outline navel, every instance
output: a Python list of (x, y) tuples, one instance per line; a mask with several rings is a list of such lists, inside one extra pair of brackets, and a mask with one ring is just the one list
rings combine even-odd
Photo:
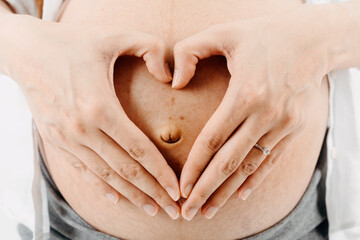
[(174, 144), (180, 142), (182, 138), (182, 133), (181, 129), (177, 123), (173, 121), (170, 120), (165, 124), (160, 127), (159, 132), (159, 137), (161, 141), (167, 144)]

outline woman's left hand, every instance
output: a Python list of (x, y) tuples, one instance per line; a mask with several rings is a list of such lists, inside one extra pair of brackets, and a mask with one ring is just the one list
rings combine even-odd
[[(304, 112), (307, 104), (311, 104), (309, 95), (320, 87), (323, 78), (329, 71), (329, 65), (328, 42), (324, 41), (325, 32), (319, 21), (315, 20), (313, 15), (306, 16), (306, 7), (300, 7), (292, 12), (281, 15), (249, 19), (214, 26), (177, 43), (174, 50), (175, 68), (173, 87), (177, 89), (185, 87), (194, 75), (198, 61), (213, 55), (222, 55), (226, 57), (231, 78), (225, 95), (220, 105), (195, 141), (181, 175), (180, 185), (183, 197), (188, 197), (182, 208), (182, 216), (189, 221), (201, 207), (202, 215), (211, 219), (236, 190), (239, 197), (245, 200), (254, 189), (262, 182), (286, 149), (301, 130), (306, 116)], [(272, 151), (268, 156), (261, 150), (253, 146), (257, 143)]]

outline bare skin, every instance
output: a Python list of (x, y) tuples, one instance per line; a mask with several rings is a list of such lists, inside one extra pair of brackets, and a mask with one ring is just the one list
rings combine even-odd
[[(248, 235), (270, 226), (286, 215), (298, 200), (302, 193), (312, 172), (318, 153), (320, 144), (323, 136), (322, 127), (325, 126), (326, 119), (327, 103), (327, 82), (325, 78), (320, 81), (320, 85), (318, 90), (311, 93), (315, 95), (310, 97), (312, 106), (305, 106), (305, 115), (311, 116), (309, 122), (305, 121), (306, 126), (301, 134), (297, 136), (292, 144), (304, 146), (308, 152), (304, 153), (295, 147), (287, 149), (279, 160), (286, 160), (287, 165), (280, 163), (273, 167), (271, 172), (268, 171), (264, 174), (257, 170), (258, 176), (265, 176), (269, 174), (265, 181), (250, 197), (246, 203), (236, 204), (231, 205), (234, 200), (233, 195), (219, 213), (214, 220), (206, 222), (199, 220), (198, 214), (190, 224), (186, 224), (181, 220), (177, 221), (172, 224), (165, 219), (162, 211), (155, 219), (146, 220), (142, 215), (144, 213), (138, 213), (139, 209), (132, 209), (135, 205), (129, 204), (129, 200), (136, 204), (139, 199), (139, 193), (135, 194), (135, 188), (129, 192), (129, 187), (121, 188), (115, 187), (120, 193), (123, 191), (133, 194), (124, 195), (128, 200), (115, 191), (110, 186), (114, 187), (113, 177), (115, 175), (107, 174), (111, 170), (94, 172), (99, 174), (97, 176), (87, 170), (82, 171), (88, 167), (87, 162), (81, 162), (88, 160), (89, 155), (78, 158), (75, 156), (82, 152), (78, 150), (73, 151), (73, 154), (67, 155), (62, 152), (57, 151), (61, 141), (52, 134), (48, 135), (46, 131), (40, 129), (45, 140), (46, 155), (50, 159), (49, 165), (57, 182), (61, 190), (70, 204), (82, 216), (97, 228), (105, 232), (119, 236), (129, 236), (129, 238), (140, 238), (144, 233), (151, 238), (158, 239), (163, 237), (165, 239), (172, 235), (174, 230), (182, 230), (175, 233), (174, 238), (184, 239), (184, 235), (189, 239), (193, 238), (197, 239), (204, 238), (208, 239), (215, 238), (233, 238)], [(52, 122), (59, 122), (59, 118), (45, 115), (52, 111), (35, 111), (44, 107), (44, 103), (50, 99), (45, 97), (42, 101), (36, 101), (36, 97), (43, 97), (51, 91), (55, 94), (59, 94), (59, 89), (64, 92), (74, 94), (75, 98), (82, 99), (81, 93), (87, 92), (88, 100), (94, 98), (100, 100), (99, 95), (105, 99), (110, 95), (115, 95), (111, 91), (106, 95), (100, 95), (99, 93), (89, 94), (89, 91), (71, 92), (73, 89), (60, 85), (46, 89), (47, 84), (39, 84), (39, 82), (30, 82), (36, 80), (46, 83), (50, 80), (59, 80), (52, 83), (63, 83), (67, 76), (58, 77), (51, 74), (52, 70), (60, 70), (65, 67), (70, 63), (73, 69), (84, 69), (78, 67), (73, 56), (83, 56), (80, 51), (86, 49), (82, 53), (89, 58), (82, 59), (91, 66), (102, 66), (108, 71), (112, 67), (111, 63), (106, 63), (107, 66), (103, 66), (104, 61), (97, 62), (93, 60), (99, 57), (98, 52), (93, 49), (99, 50), (99, 45), (78, 45), (67, 38), (70, 34), (71, 39), (83, 40), (85, 35), (90, 36), (89, 40), (100, 40), (96, 38), (105, 32), (98, 29), (93, 28), (96, 34), (94, 35), (79, 28), (74, 27), (73, 23), (79, 22), (90, 23), (95, 26), (100, 23), (102, 30), (105, 25), (113, 25), (114, 19), (118, 19), (118, 26), (123, 26), (126, 28), (142, 29), (159, 37), (167, 40), (166, 45), (169, 51), (166, 56), (169, 61), (173, 58), (171, 53), (175, 42), (179, 41), (214, 24), (270, 14), (278, 14), (285, 10), (289, 10), (299, 5), (300, 2), (268, 1), (239, 3), (235, 6), (230, 6), (232, 1), (225, 2), (225, 4), (217, 5), (212, 2), (200, 3), (199, 6), (183, 2), (155, 2), (139, 5), (139, 2), (122, 6), (118, 5), (119, 9), (113, 9), (115, 2), (108, 1), (103, 3), (90, 11), (82, 15), (80, 10), (84, 4), (97, 5), (93, 2), (82, 2), (79, 0), (77, 9), (72, 5), (74, 11), (71, 20), (71, 14), (67, 16), (71, 24), (66, 27), (58, 27), (52, 24), (44, 23), (40, 23), (28, 17), (9, 17), (9, 10), (4, 4), (0, 5), (0, 22), (1, 34), (6, 33), (6, 36), (0, 36), (0, 50), (2, 58), (0, 60), (0, 71), (12, 76), (22, 88), (31, 106), (32, 111), (35, 115), (35, 119), (41, 119)], [(145, 78), (154, 80), (148, 73), (144, 67), (141, 67), (142, 62), (137, 62), (129, 59), (115, 69), (122, 69), (123, 67), (133, 67), (136, 71), (131, 71), (127, 68), (121, 72), (117, 72), (116, 76), (121, 76), (121, 81), (115, 79), (116, 90), (121, 103), (127, 102), (126, 112), (131, 118), (151, 139), (166, 157), (169, 163), (179, 175), (179, 171), (186, 159), (182, 158), (190, 151), (189, 148), (182, 152), (179, 146), (186, 148), (185, 146), (191, 145), (194, 141), (193, 135), (197, 135), (208, 119), (201, 121), (202, 116), (209, 118), (212, 113), (205, 110), (203, 113), (197, 114), (199, 110), (203, 111), (198, 96), (209, 96), (203, 99), (202, 104), (211, 106), (205, 109), (215, 110), (218, 105), (222, 95), (224, 94), (226, 87), (218, 83), (215, 87), (210, 82), (218, 82), (221, 78), (226, 82), (229, 76), (226, 73), (218, 75), (221, 68), (225, 69), (225, 66), (218, 62), (212, 60), (199, 67), (199, 73), (194, 80), (194, 84), (187, 86), (193, 98), (188, 96), (181, 104), (176, 104), (175, 98), (170, 100), (173, 105), (170, 109), (162, 106), (161, 110), (166, 112), (164, 119), (164, 113), (160, 114), (160, 111), (152, 112), (158, 104), (168, 103), (169, 98), (166, 98), (161, 101), (149, 101), (157, 91), (152, 89), (151, 85), (146, 82), (137, 87), (137, 83)], [(352, 0), (347, 4), (340, 5), (346, 10), (341, 14), (329, 19), (333, 20), (340, 16), (336, 25), (339, 28), (331, 28), (335, 25), (330, 26), (328, 30), (334, 33), (333, 55), (330, 64), (329, 69), (343, 68), (360, 65), (358, 42), (360, 38), (360, 31), (358, 27), (360, 24), (359, 1)], [(158, 41), (151, 37), (150, 38), (154, 44), (144, 43), (133, 46), (126, 50), (112, 46), (106, 52), (108, 57), (115, 57), (114, 52), (117, 54), (127, 52), (138, 56), (142, 56), (141, 52), (149, 48), (153, 47), (157, 50), (162, 49)], [(72, 141), (78, 137), (78, 143), (89, 144), (89, 139), (93, 141), (97, 138), (97, 143), (103, 143), (107, 141), (99, 141), (99, 138), (94, 135), (84, 137), (79, 140), (80, 133), (84, 133), (84, 127), (90, 127), (88, 123), (80, 122), (78, 117), (76, 124), (71, 126), (76, 126), (75, 136), (70, 130), (64, 135)], [(127, 164), (122, 164), (122, 168), (117, 169), (122, 176), (139, 187), (146, 189), (145, 192), (151, 190), (155, 186), (140, 184), (138, 176), (144, 176), (145, 172), (139, 175), (137, 171), (143, 168), (130, 168), (131, 171), (122, 171)], [(161, 54), (154, 58), (146, 58), (148, 65), (148, 70), (162, 81), (168, 81), (169, 77), (166, 72), (166, 66), (164, 69), (162, 64), (148, 64), (152, 61), (162, 62)], [(83, 76), (74, 81), (79, 88), (83, 90), (91, 90), (92, 84), (86, 84), (90, 81), (82, 81), (84, 76), (90, 76), (90, 79), (95, 80), (94, 74), (88, 75), (84, 73), (93, 73), (95, 68), (89, 67), (88, 71), (82, 72)], [(116, 120), (112, 123), (119, 122), (123, 130), (127, 132), (129, 125), (133, 129), (142, 140), (147, 139), (122, 116), (122, 121)], [(64, 57), (64, 51), (58, 50), (70, 50), (61, 45), (65, 42), (78, 54), (72, 54), (66, 62), (61, 63), (59, 56)], [(104, 202), (104, 195), (110, 194), (116, 198), (112, 198), (121, 211), (115, 212), (108, 203)], [(51, 55), (47, 55), (48, 51), (42, 52), (37, 51), (45, 47), (56, 53), (54, 60), (59, 63), (52, 66)], [(104, 159), (98, 158), (97, 164), (104, 160), (115, 160), (114, 156), (118, 156), (119, 162), (124, 162), (125, 154), (124, 158), (119, 158), (120, 154), (110, 155)], [(154, 200), (161, 203), (165, 193), (159, 195), (152, 191)], [(149, 90), (151, 92), (146, 101), (142, 98), (139, 102), (137, 97)], [(161, 180), (160, 175), (154, 174), (155, 168), (149, 168), (149, 161), (144, 167)], [(139, 37), (131, 39), (141, 41), (149, 37), (141, 34), (135, 34)], [(250, 185), (258, 186), (264, 178), (260, 177)], [(133, 228), (130, 226), (137, 223), (136, 218), (142, 223), (149, 223), (144, 226), (140, 225)], [(123, 40), (120, 36), (126, 37), (133, 36), (131, 31), (123, 35), (118, 35), (117, 38)], [(70, 106), (62, 105), (58, 108), (60, 113), (66, 110)], [(201, 87), (206, 92), (202, 92), (196, 86), (196, 79), (201, 83)], [(141, 115), (142, 112), (152, 113), (154, 118)], [(176, 187), (174, 187), (175, 191), (169, 192), (169, 195), (176, 199)], [(212, 67), (216, 70), (212, 75), (208, 75), (209, 71), (208, 67)], [(158, 227), (153, 233), (148, 227), (155, 227), (161, 225), (161, 232)], [(167, 90), (163, 88), (160, 88), (159, 99)], [(177, 119), (173, 120), (179, 110), (187, 114), (181, 114)], [(110, 47), (108, 41), (103, 41), (100, 46)], [(88, 113), (95, 114), (88, 111), (83, 112), (85, 104), (80, 109), (84, 116)], [(132, 84), (122, 83), (122, 79), (130, 79)], [(172, 151), (169, 144), (179, 147), (176, 151)], [(184, 85), (189, 79), (183, 78), (179, 85)], [(108, 112), (96, 111), (97, 117)], [(185, 123), (188, 118), (197, 120), (189, 122), (187, 127)], [(64, 144), (67, 149), (73, 147), (69, 142)], [(31, 68), (31, 67), (47, 64), (44, 68)], [(91, 179), (91, 185), (87, 184), (84, 177)], [(24, 64), (18, 64), (19, 59), (25, 59)], [(95, 121), (95, 129), (101, 125), (100, 123)], [(118, 144), (126, 148), (126, 144), (122, 141)], [(167, 182), (162, 180), (162, 184), (165, 190)], [(60, 133), (61, 128), (55, 128), (55, 133)], [(188, 10), (190, 5), (194, 7), (193, 12)], [(23, 51), (17, 51), (12, 46), (16, 46)], [(30, 94), (31, 91), (41, 93), (37, 95)], [(130, 147), (128, 153), (134, 156), (133, 152)], [(70, 169), (70, 166), (80, 170), (81, 174), (74, 169)], [(146, 145), (154, 150), (154, 149), (148, 141)], [(170, 19), (165, 13), (172, 12)], [(289, 197), (287, 193), (291, 191), (294, 195)], [(59, 172), (57, 167), (61, 167), (64, 172)], [(149, 25), (154, 19), (157, 24)], [(26, 47), (28, 42), (32, 43), (31, 47)], [(133, 134), (123, 134), (127, 137), (131, 137)], [(113, 106), (117, 106), (116, 101), (112, 101)], [(64, 120), (63, 124), (68, 124), (71, 122)], [(119, 12), (125, 14), (121, 16), (117, 16)], [(307, 141), (311, 141), (311, 145), (306, 145)], [(55, 143), (55, 149), (53, 145), (49, 145), (50, 142)], [(138, 18), (144, 13), (145, 18)], [(351, 27), (351, 32), (344, 31)], [(160, 204), (167, 211), (166, 205)], [(219, 227), (225, 231), (223, 232), (218, 231)], [(127, 96), (128, 98), (124, 100), (121, 96)], [(47, 38), (54, 35), (58, 36), (54, 38)], [(34, 36), (34, 28), (38, 34)], [(153, 66), (161, 66), (157, 70)], [(213, 96), (215, 92), (221, 96)], [(209, 46), (203, 46), (204, 51)], [(153, 151), (153, 157), (158, 154)], [(204, 81), (201, 79), (206, 79), (206, 88)], [(169, 117), (166, 123), (162, 122)], [(107, 155), (109, 152), (102, 149)], [(171, 172), (167, 167), (168, 172), (171, 176)], [(109, 33), (118, 31), (114, 29)], [(117, 202), (119, 197), (121, 197), (121, 201)], [(132, 21), (127, 21), (129, 16)], [(205, 74), (201, 69), (206, 69)], [(115, 140), (120, 140), (118, 135)], [(192, 219), (184, 214), (187, 219)], [(138, 96), (134, 99), (130, 96)], [(97, 170), (103, 170), (105, 168), (99, 168)], [(201, 199), (207, 199), (205, 195)], [(176, 9), (175, 13), (170, 11)], [(105, 105), (109, 106), (107, 100)], [(175, 113), (170, 111), (176, 109)], [(112, 117), (107, 120), (114, 120)], [(295, 141), (300, 138), (302, 141)], [(12, 31), (12, 29), (17, 29), (17, 31)], [(116, 84), (120, 81), (120, 86)], [(96, 170), (93, 165), (92, 170)], [(176, 185), (173, 180), (172, 185)], [(155, 187), (159, 190), (159, 185)], [(277, 212), (272, 212), (275, 208)], [(210, 7), (204, 9), (204, 6)], [(52, 28), (56, 30), (47, 30)], [(89, 53), (95, 54), (89, 56)], [(33, 56), (39, 56), (35, 59)], [(41, 59), (47, 59), (47, 62)], [(102, 75), (105, 72), (103, 68)], [(123, 73), (129, 74), (123, 76)], [(116, 123), (112, 126), (118, 126)], [(219, 127), (217, 131), (222, 130)], [(63, 160), (69, 160), (67, 163)], [(309, 130), (312, 126), (314, 129)], [(198, 176), (192, 175), (193, 178)], [(346, 32), (346, 40), (344, 38)], [(151, 123), (148, 119), (152, 119)], [(167, 157), (172, 155), (175, 157)], [(103, 177), (102, 181), (99, 177)], [(203, 231), (195, 231), (194, 229)], [(196, 16), (197, 19), (192, 19)], [(100, 109), (98, 104), (97, 109)], [(320, 92), (322, 88), (322, 95)], [(203, 234), (200, 236), (196, 234)]]
[[(122, 198), (115, 206), (104, 199), (97, 192), (97, 185), (89, 186), (80, 174), (60, 158), (48, 144), (44, 144), (47, 164), (57, 185), (65, 198), (78, 214), (98, 230), (125, 239), (141, 239), (144, 234), (150, 239), (189, 239), (232, 239), (245, 237), (270, 227), (282, 219), (292, 210), (303, 194), (311, 177), (318, 158), (326, 129), (328, 113), (328, 81), (324, 78), (319, 89), (311, 94), (311, 103), (305, 110), (308, 117), (304, 129), (285, 152), (265, 181), (246, 201), (242, 201), (234, 193), (212, 220), (206, 219), (199, 213), (189, 222), (181, 218), (172, 222), (162, 209), (155, 217), (149, 217), (132, 205), (126, 198)], [(161, 83), (151, 76), (140, 59), (126, 57), (119, 59), (115, 68), (114, 83), (118, 98), (128, 116), (155, 144), (178, 176), (179, 176), (192, 146), (199, 133), (219, 105), (226, 91), (230, 77), (224, 58), (218, 57), (205, 60), (198, 65), (195, 77), (188, 86), (180, 91), (172, 89), (170, 84)], [(61, 22), (74, 23), (80, 22), (91, 24), (95, 22), (144, 31), (165, 40), (167, 51), (166, 58), (171, 61), (173, 57), (172, 51), (176, 42), (217, 23), (282, 12), (300, 5), (300, 1), (267, 2), (231, 1), (222, 2), (212, 1), (192, 3), (189, 11), (189, 3), (185, 1), (120, 2), (111, 0), (101, 2), (101, 8), (96, 1), (89, 4), (86, 12), (79, 11), (85, 3), (81, 0), (72, 0), (61, 18)], [(170, 136), (175, 139), (181, 137), (174, 143), (169, 143), (163, 140)], [(129, 178), (136, 178), (140, 175), (133, 173)], [(185, 201), (181, 198), (180, 205)]]
[[(155, 215), (160, 208), (166, 209), (172, 219), (179, 216), (180, 209), (176, 201), (180, 198), (179, 185), (176, 176), (154, 144), (129, 120), (118, 100), (113, 85), (113, 67), (118, 55), (131, 55), (141, 57), (146, 61), (149, 71), (161, 81), (170, 81), (171, 74), (165, 60), (165, 47), (162, 40), (148, 34), (129, 30), (119, 29), (115, 26), (104, 27), (99, 25), (85, 26), (81, 24), (71, 25), (42, 21), (30, 16), (13, 14), (5, 6), (0, 6), (0, 28), (2, 34), (0, 44), (0, 72), (10, 76), (22, 90), (42, 138), (56, 150), (58, 155), (88, 176), (89, 184), (102, 183), (98, 189), (103, 197), (116, 204), (119, 198), (124, 196), (151, 216)], [(142, 181), (130, 182), (126, 180), (124, 165), (129, 169), (134, 168), (142, 172)]]
[[(185, 86), (193, 76), (198, 61), (214, 55), (225, 55), (231, 77), (228, 89), (222, 101), (197, 138), (190, 152), (181, 176), (181, 185), (182, 195), (188, 198), (182, 209), (182, 216), (189, 221), (200, 208), (203, 215), (211, 219), (236, 190), (241, 198), (245, 201), (249, 196), (265, 179), (287, 148), (293, 144), (293, 140), (300, 134), (307, 123), (308, 113), (303, 111), (308, 105), (313, 103), (312, 95), (318, 91), (325, 75), (329, 72), (344, 66), (358, 66), (359, 57), (344, 48), (348, 42), (354, 42), (357, 37), (346, 40), (340, 30), (356, 25), (347, 4), (309, 5), (307, 4), (282, 14), (218, 24), (177, 43), (174, 48), (175, 68), (173, 87), (179, 89)], [(253, 146), (257, 143), (271, 150), (271, 154), (267, 156)], [(348, 56), (349, 60), (341, 61), (337, 53)], [(355, 45), (353, 52), (359, 51), (359, 44)], [(345, 15), (350, 15), (350, 17), (338, 18)]]

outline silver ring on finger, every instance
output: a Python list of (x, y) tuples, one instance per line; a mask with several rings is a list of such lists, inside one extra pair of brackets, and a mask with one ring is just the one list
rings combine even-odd
[(263, 147), (256, 143), (254, 146), (262, 151), (265, 156), (266, 154), (266, 156), (270, 154), (271, 152), (271, 150), (265, 147)]

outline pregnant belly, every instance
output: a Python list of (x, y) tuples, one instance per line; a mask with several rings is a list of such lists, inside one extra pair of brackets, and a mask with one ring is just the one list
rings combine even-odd
[[(326, 130), (328, 113), (328, 81), (324, 77), (321, 87), (312, 94), (312, 104), (307, 105), (305, 111), (307, 116), (304, 130), (298, 135), (293, 144), (289, 147), (265, 181), (246, 201), (240, 200), (234, 195), (212, 220), (207, 220), (199, 214), (190, 222), (180, 219), (173, 221), (162, 211), (155, 217), (147, 216), (142, 210), (137, 208), (124, 198), (115, 206), (97, 193), (96, 186), (88, 186), (82, 176), (55, 153), (49, 144), (44, 144), (47, 165), (61, 193), (72, 208), (88, 223), (100, 231), (125, 239), (235, 239), (251, 235), (270, 227), (285, 217), (296, 205), (306, 189), (315, 167)], [(115, 65), (114, 84), (118, 98), (129, 117), (157, 146), (175, 172), (179, 175), (192, 145), (196, 137), (219, 104), (228, 86), (229, 76), (224, 57), (214, 57), (200, 62), (195, 77), (184, 90), (172, 90), (171, 85), (158, 82), (149, 74), (142, 60), (132, 57), (120, 57)], [(198, 1), (182, 0), (124, 1), (110, 0), (97, 1), (81, 0), (71, 0), (61, 18), (62, 22), (73, 22), (111, 24), (124, 28), (142, 31), (158, 36), (165, 40), (168, 48), (168, 60), (172, 61), (172, 48), (177, 41), (217, 23), (283, 12), (300, 5), (302, 1), (276, 0), (228, 0), (224, 1), (216, 0)]]

